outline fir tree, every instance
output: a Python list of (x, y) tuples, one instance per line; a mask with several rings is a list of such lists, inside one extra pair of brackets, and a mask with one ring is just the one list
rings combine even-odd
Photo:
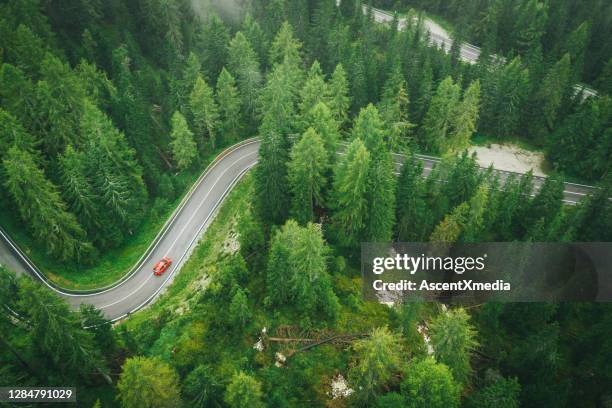
[(314, 218), (314, 208), (323, 206), (323, 192), (326, 186), (326, 176), (328, 169), (328, 165), (327, 156), (323, 142), (314, 129), (309, 128), (304, 134), (298, 143), (295, 144), (291, 152), (291, 160), (288, 166), (288, 178), (293, 196), (292, 201), (292, 209), (291, 213), (293, 218), (302, 224), (312, 222)]
[(176, 111), (172, 118), (171, 146), (173, 156), (179, 168), (184, 169), (190, 167), (198, 155), (197, 150), (197, 146), (193, 138), (193, 134), (189, 128), (186, 120), (180, 112)]

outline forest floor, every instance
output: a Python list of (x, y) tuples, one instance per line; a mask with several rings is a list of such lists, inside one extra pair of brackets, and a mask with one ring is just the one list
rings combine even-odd
[(485, 146), (473, 146), (469, 149), (470, 153), (475, 152), (480, 166), (487, 167), (492, 164), (496, 169), (520, 173), (525, 173), (532, 169), (534, 176), (545, 176), (544, 169), (545, 164), (544, 153), (528, 150), (513, 144), (490, 144)]

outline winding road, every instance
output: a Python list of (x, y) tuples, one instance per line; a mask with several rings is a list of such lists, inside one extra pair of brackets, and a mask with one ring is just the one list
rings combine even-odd
[[(187, 259), (226, 196), (240, 179), (257, 161), (259, 144), (259, 140), (248, 140), (226, 150), (215, 160), (197, 181), (140, 260), (125, 278), (111, 286), (91, 293), (68, 291), (58, 288), (49, 281), (6, 234), (0, 230), (0, 263), (19, 273), (25, 272), (40, 280), (51, 289), (66, 299), (72, 307), (77, 308), (82, 303), (92, 304), (101, 310), (108, 319), (116, 321), (141, 308), (153, 300), (172, 279)], [(174, 260), (169, 269), (161, 276), (155, 276), (152, 272), (153, 266), (165, 255)]]
[[(139, 261), (122, 279), (108, 287), (86, 292), (70, 291), (59, 288), (47, 279), (45, 275), (33, 264), (13, 240), (0, 227), (0, 264), (18, 273), (26, 273), (34, 277), (64, 298), (74, 309), (83, 303), (92, 304), (103, 311), (104, 315), (111, 321), (117, 321), (145, 306), (155, 299), (173, 278), (187, 259), (205, 230), (211, 222), (224, 199), (244, 174), (257, 163), (259, 144), (259, 139), (250, 139), (233, 146), (222, 152), (200, 177), (188, 193)], [(575, 204), (596, 188), (589, 186), (565, 183), (564, 200), (567, 204)], [(433, 22), (426, 19), (427, 27), (431, 33), (432, 42), (450, 48), (451, 38)], [(153, 275), (152, 268), (164, 255), (172, 258), (174, 262), (166, 273), (159, 277)], [(478, 48), (465, 43), (461, 48), (462, 59), (474, 62), (479, 54)], [(420, 155), (416, 159), (423, 161), (425, 176), (439, 162), (438, 158)], [(380, 22), (389, 22), (392, 18), (392, 14), (374, 9), (374, 18)], [(394, 158), (397, 175), (405, 159), (404, 156), (395, 154)], [(534, 185), (537, 192), (545, 178), (534, 176)], [(502, 181), (512, 172), (499, 171)], [(406, 20), (400, 20), (400, 28), (406, 24)]]

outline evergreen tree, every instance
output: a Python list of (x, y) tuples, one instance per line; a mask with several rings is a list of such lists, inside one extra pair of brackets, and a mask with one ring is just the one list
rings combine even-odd
[(219, 130), (224, 140), (235, 141), (240, 138), (241, 122), (241, 104), (235, 80), (231, 74), (224, 67), (217, 81), (216, 93), (216, 97), (219, 106), (220, 118)]
[(332, 112), (325, 103), (319, 102), (307, 113), (303, 121), (304, 126), (311, 128), (320, 136), (323, 142), (328, 159), (329, 164), (333, 164), (335, 161), (338, 143), (340, 138), (338, 124), (334, 118)]
[(328, 85), (330, 95), (329, 106), (339, 127), (342, 127), (346, 122), (348, 118), (348, 111), (351, 105), (349, 94), (349, 86), (345, 71), (342, 64), (338, 64), (333, 73)]
[(545, 77), (539, 90), (537, 99), (541, 108), (542, 113), (545, 124), (549, 130), (554, 129), (557, 116), (559, 110), (562, 106), (563, 101), (571, 91), (570, 74), (571, 67), (569, 54), (565, 54), (551, 69)]
[(273, 132), (262, 134), (262, 141), (260, 147), (258, 164), (255, 170), (255, 206), (256, 212), (261, 220), (266, 224), (279, 224), (283, 223), (287, 215), (289, 204), (289, 195), (287, 177), (288, 147), (284, 138), (279, 133)]
[(366, 197), (370, 163), (370, 154), (360, 139), (355, 139), (350, 145), (345, 156), (339, 160), (335, 170), (331, 203), (333, 203), (334, 209), (332, 216), (332, 221), (337, 231), (339, 241), (344, 245), (353, 246), (359, 243), (363, 234), (368, 212), (367, 201)]
[(303, 122), (306, 115), (312, 108), (320, 102), (327, 102), (327, 98), (329, 93), (327, 85), (324, 78), (318, 61), (314, 61), (308, 73), (306, 80), (300, 92), (299, 113), (301, 116)]
[(212, 87), (211, 89), (202, 76), (198, 76), (190, 96), (189, 103), (190, 111), (193, 119), (194, 129), (197, 135), (201, 136), (204, 147), (206, 138), (213, 150), (215, 149), (218, 129), (220, 120), (219, 115), (219, 109), (214, 99)]
[(122, 372), (117, 387), (119, 392), (118, 397), (123, 407), (128, 408), (142, 407), (144, 401), (151, 407), (177, 407), (181, 406), (179, 383), (179, 377), (173, 368), (164, 362), (157, 358), (152, 358), (136, 356), (126, 360), (122, 367)]
[(521, 386), (516, 378), (506, 379), (500, 376), (500, 378), (493, 382), (473, 392), (469, 397), (467, 405), (468, 408), (495, 408), (499, 407), (516, 408), (520, 408), (520, 396)]
[(16, 311), (29, 325), (29, 340), (34, 348), (33, 353), (44, 357), (55, 371), (60, 373), (64, 380), (74, 381), (79, 378), (91, 378), (93, 373), (102, 374), (109, 382), (106, 365), (101, 355), (101, 349), (96, 346), (94, 334), (83, 329), (79, 314), (72, 312), (67, 304), (53, 292), (31, 279), (19, 279), (17, 298)]
[(397, 226), (397, 240), (401, 242), (416, 242), (425, 240), (429, 235), (432, 228), (433, 219), (433, 215), (428, 207), (425, 197), (425, 184), (423, 180), (423, 166), (421, 161), (412, 156), (408, 156), (404, 162), (401, 171), (398, 181), (396, 214)]
[(213, 371), (210, 367), (203, 365), (199, 365), (187, 375), (183, 382), (183, 390), (182, 394), (184, 401), (190, 404), (190, 406), (200, 408), (219, 408), (223, 406), (223, 390), (222, 385)]
[(526, 99), (528, 87), (529, 71), (523, 67), (520, 57), (516, 57), (509, 64), (491, 71), (483, 81), (483, 102), (480, 123), (481, 131), (499, 138), (511, 137), (517, 135), (520, 116)]
[(85, 233), (73, 214), (67, 211), (66, 204), (61, 198), (57, 187), (48, 180), (43, 172), (37, 165), (31, 154), (14, 146), (9, 149), (3, 161), (5, 177), (4, 183), (16, 206), (23, 220), (28, 226), (36, 240), (45, 246), (48, 253), (62, 260), (77, 261), (81, 259), (86, 259), (91, 254), (93, 249), (90, 243), (86, 241)]
[(237, 288), (229, 306), (229, 315), (231, 323), (236, 327), (242, 329), (247, 325), (252, 316), (252, 314), (248, 304), (248, 299), (245, 293), (241, 288)]
[(478, 344), (475, 338), (476, 332), (473, 326), (469, 322), (470, 316), (461, 308), (457, 308), (440, 314), (430, 323), (431, 341), (434, 352), (437, 361), (448, 366), (457, 382), (463, 384), (467, 383), (472, 370), (470, 364), (471, 354)]
[(452, 129), (448, 139), (443, 144), (443, 150), (454, 152), (461, 151), (469, 147), (471, 137), (476, 129), (478, 121), (480, 105), (480, 83), (477, 79), (468, 87), (464, 94), (463, 99), (459, 105), (452, 121)]
[(108, 217), (106, 222), (119, 223), (124, 233), (128, 233), (141, 222), (148, 196), (142, 177), (143, 171), (135, 158), (135, 152), (128, 145), (123, 134), (116, 129), (109, 118), (93, 105), (86, 102), (80, 124), (81, 137), (84, 141), (84, 151), (86, 155), (89, 169), (89, 173), (96, 191), (102, 198)]
[(302, 67), (301, 50), (302, 45), (298, 39), (294, 38), (293, 30), (290, 24), (285, 21), (281, 26), (272, 43), (270, 48), (270, 52), (269, 56), (270, 66), (288, 61), (293, 66), (298, 67)]
[(401, 69), (401, 64), (398, 60), (395, 64), (385, 84), (382, 97), (379, 106), (380, 111), (388, 132), (389, 146), (392, 150), (396, 151), (403, 147), (410, 146), (411, 142), (409, 139), (411, 130), (413, 126), (408, 119), (409, 98), (408, 93), (408, 88)]
[(179, 169), (185, 169), (191, 166), (191, 165), (198, 155), (197, 150), (197, 146), (193, 138), (193, 134), (189, 128), (187, 122), (184, 117), (180, 112), (176, 111), (172, 118), (171, 146), (173, 156)]
[(437, 362), (430, 356), (422, 360), (414, 362), (408, 367), (405, 378), (401, 384), (401, 393), (404, 397), (405, 405), (408, 408), (428, 407), (435, 408), (456, 408), (460, 406), (460, 402), (461, 386), (454, 380), (450, 371), (446, 365)]
[(449, 137), (452, 124), (456, 115), (458, 102), (460, 95), (460, 87), (453, 83), (452, 77), (448, 77), (441, 82), (437, 89), (436, 93), (432, 98), (423, 125), (421, 143), (422, 147), (429, 151), (436, 152), (440, 152), (443, 148)]
[(298, 143), (295, 144), (291, 152), (291, 160), (288, 165), (288, 178), (293, 196), (291, 213), (293, 218), (302, 224), (312, 222), (314, 218), (314, 208), (323, 206), (323, 192), (326, 186), (326, 176), (328, 169), (328, 156), (325, 150), (324, 143), (314, 129), (309, 128), (304, 134)]
[(253, 377), (241, 371), (241, 372), (234, 374), (226, 390), (224, 399), (227, 405), (231, 408), (240, 408), (244, 407), (263, 408), (264, 406), (262, 401), (263, 395), (261, 388), (261, 384)]
[(255, 116), (262, 80), (262, 76), (258, 59), (249, 42), (242, 32), (238, 32), (231, 41), (228, 52), (228, 67), (230, 72), (235, 75), (240, 95), (242, 99), (242, 106), (248, 117), (253, 121)]
[(202, 29), (201, 50), (203, 57), (203, 66), (209, 79), (214, 80), (218, 77), (222, 69), (227, 62), (228, 54), (228, 45), (230, 41), (229, 31), (220, 18), (215, 13), (210, 13)]
[(385, 327), (381, 327), (373, 330), (368, 338), (356, 341), (352, 346), (356, 354), (356, 363), (351, 369), (349, 373), (349, 380), (354, 388), (358, 390), (358, 397), (365, 405), (374, 400), (381, 391), (393, 377), (394, 373), (399, 371), (402, 363), (400, 339), (398, 335), (392, 333)]
[(249, 14), (248, 12), (243, 21), (243, 32), (254, 50), (257, 60), (265, 64), (268, 60), (267, 56), (268, 56), (267, 52), (269, 48), (269, 43), (267, 38), (259, 23)]

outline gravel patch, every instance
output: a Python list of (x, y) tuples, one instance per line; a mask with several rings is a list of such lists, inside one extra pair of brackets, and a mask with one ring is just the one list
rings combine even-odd
[(483, 167), (487, 167), (492, 164), (496, 169), (521, 173), (525, 173), (532, 169), (534, 176), (545, 176), (542, 167), (544, 160), (544, 155), (541, 153), (529, 151), (513, 145), (508, 145), (493, 144), (486, 146), (474, 146), (469, 149), (469, 153), (476, 152), (478, 163)]

